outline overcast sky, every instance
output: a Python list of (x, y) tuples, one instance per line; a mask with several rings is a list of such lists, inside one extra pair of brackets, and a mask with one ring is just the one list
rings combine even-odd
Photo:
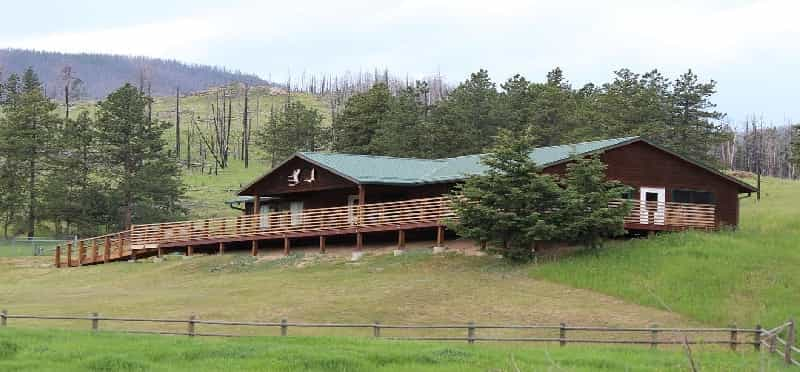
[(119, 2), (106, 0), (1, 1), (0, 46), (70, 52), (97, 52), (151, 56), (228, 67), (280, 81), (290, 73), (335, 73), (386, 68), (398, 75), (422, 76), (440, 71), (450, 82), (458, 82), (480, 68), (486, 68), (497, 82), (519, 73), (533, 80), (542, 80), (548, 70), (560, 65), (573, 85), (611, 80), (611, 71), (625, 67), (641, 73), (656, 67), (672, 78), (691, 67), (705, 80), (718, 80), (718, 93), (714, 98), (719, 110), (728, 113), (730, 119), (737, 122), (754, 113), (776, 124), (800, 120), (800, 72), (800, 0), (777, 0), (635, 1), (564, 0), (556, 1), (514, 0), (304, 1), (193, 0), (189, 1), (145, 0)]

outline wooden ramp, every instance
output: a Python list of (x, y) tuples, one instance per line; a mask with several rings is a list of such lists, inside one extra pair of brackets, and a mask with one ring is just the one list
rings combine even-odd
[[(435, 228), (437, 232), (437, 242), (440, 246), (444, 238), (444, 227), (448, 220), (454, 219), (455, 215), (446, 197), (427, 198), (339, 207), (309, 209), (294, 213), (290, 211), (222, 218), (151, 224), (133, 225), (131, 229), (117, 233), (85, 239), (67, 245), (64, 253), (59, 246), (56, 250), (55, 263), (57, 267), (71, 267), (104, 263), (161, 254), (180, 249), (190, 256), (196, 246), (216, 246), (222, 254), (226, 244), (239, 243), (250, 243), (252, 255), (258, 255), (258, 241), (282, 239), (284, 243), (284, 252), (288, 254), (291, 238), (319, 237), (320, 250), (324, 251), (326, 237), (340, 235), (356, 235), (356, 250), (362, 249), (363, 233), (387, 231), (398, 231), (398, 246), (404, 245), (406, 229)], [(715, 205), (674, 203), (641, 202), (636, 200), (620, 200), (612, 203), (612, 208), (626, 202), (631, 204), (631, 212), (625, 219), (625, 228), (639, 230), (681, 230), (689, 228), (716, 229)]]

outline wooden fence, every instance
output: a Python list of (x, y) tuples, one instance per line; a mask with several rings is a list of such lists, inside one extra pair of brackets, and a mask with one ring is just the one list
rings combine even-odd
[[(796, 328), (793, 320), (773, 329), (763, 329), (760, 325), (753, 328), (739, 328), (735, 326), (724, 328), (681, 328), (652, 326), (648, 327), (613, 327), (568, 325), (564, 323), (548, 325), (522, 325), (476, 324), (472, 322), (465, 324), (419, 324), (415, 325), (385, 324), (377, 321), (370, 323), (326, 323), (290, 322), (286, 319), (276, 322), (204, 320), (192, 315), (185, 319), (118, 317), (102, 316), (95, 311), (88, 316), (11, 314), (3, 309), (0, 313), (0, 327), (6, 327), (10, 319), (85, 321), (92, 331), (101, 331), (101, 322), (169, 324), (185, 324), (185, 331), (113, 329), (118, 332), (194, 336), (239, 337), (244, 335), (229, 333), (213, 333), (203, 332), (198, 329), (200, 325), (231, 327), (236, 326), (280, 329), (280, 336), (288, 336), (290, 328), (343, 328), (372, 330), (372, 337), (399, 340), (448, 341), (462, 341), (471, 344), (478, 342), (532, 342), (557, 343), (563, 347), (570, 343), (593, 344), (630, 344), (647, 345), (654, 350), (659, 345), (724, 345), (736, 352), (738, 345), (749, 345), (756, 351), (766, 351), (779, 354), (787, 364), (800, 365), (792, 356), (800, 351), (794, 344)], [(488, 330), (544, 330), (558, 335), (551, 337), (509, 337), (481, 336), (478, 332)], [(454, 330), (463, 332), (463, 336), (409, 336), (401, 337), (384, 334), (391, 330)], [(582, 334), (610, 335), (614, 338), (586, 337)], [(715, 338), (689, 337), (698, 334), (705, 336), (720, 335)]]

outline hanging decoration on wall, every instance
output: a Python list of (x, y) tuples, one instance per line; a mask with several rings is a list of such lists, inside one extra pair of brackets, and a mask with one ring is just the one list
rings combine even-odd
[(301, 175), (304, 173), (308, 174), (308, 177), (302, 178), (302, 182), (311, 183), (315, 182), (315, 169), (313, 168), (304, 170), (299, 168), (293, 170), (291, 174), (288, 178), (288, 186), (292, 187), (296, 186), (301, 183)]

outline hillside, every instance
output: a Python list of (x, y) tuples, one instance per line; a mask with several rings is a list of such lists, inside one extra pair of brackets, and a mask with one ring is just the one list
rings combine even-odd
[(797, 279), (800, 274), (800, 182), (765, 177), (762, 181), (763, 194), (761, 201), (757, 203), (755, 196), (741, 200), (740, 223), (739, 230), (713, 233), (693, 232), (660, 235), (649, 239), (639, 239), (612, 245), (595, 256), (591, 254), (580, 255), (530, 269), (531, 277), (560, 283), (578, 288), (588, 289), (654, 308), (668, 309), (708, 324), (727, 325), (734, 323), (744, 325), (761, 324), (765, 326), (784, 322), (790, 317), (800, 318), (800, 293), (797, 286)]
[(4, 77), (11, 73), (20, 73), (29, 67), (33, 67), (46, 87), (48, 96), (59, 97), (63, 95), (64, 80), (62, 71), (66, 67), (70, 67), (74, 77), (83, 81), (83, 99), (100, 99), (127, 82), (138, 85), (142, 76), (150, 83), (151, 91), (153, 96), (173, 95), (177, 86), (185, 92), (197, 92), (212, 86), (218, 86), (236, 82), (246, 82), (252, 84), (267, 84), (267, 82), (254, 75), (231, 71), (219, 67), (191, 64), (170, 60), (142, 57), (101, 54), (74, 54), (14, 49), (0, 49), (0, 71)]

